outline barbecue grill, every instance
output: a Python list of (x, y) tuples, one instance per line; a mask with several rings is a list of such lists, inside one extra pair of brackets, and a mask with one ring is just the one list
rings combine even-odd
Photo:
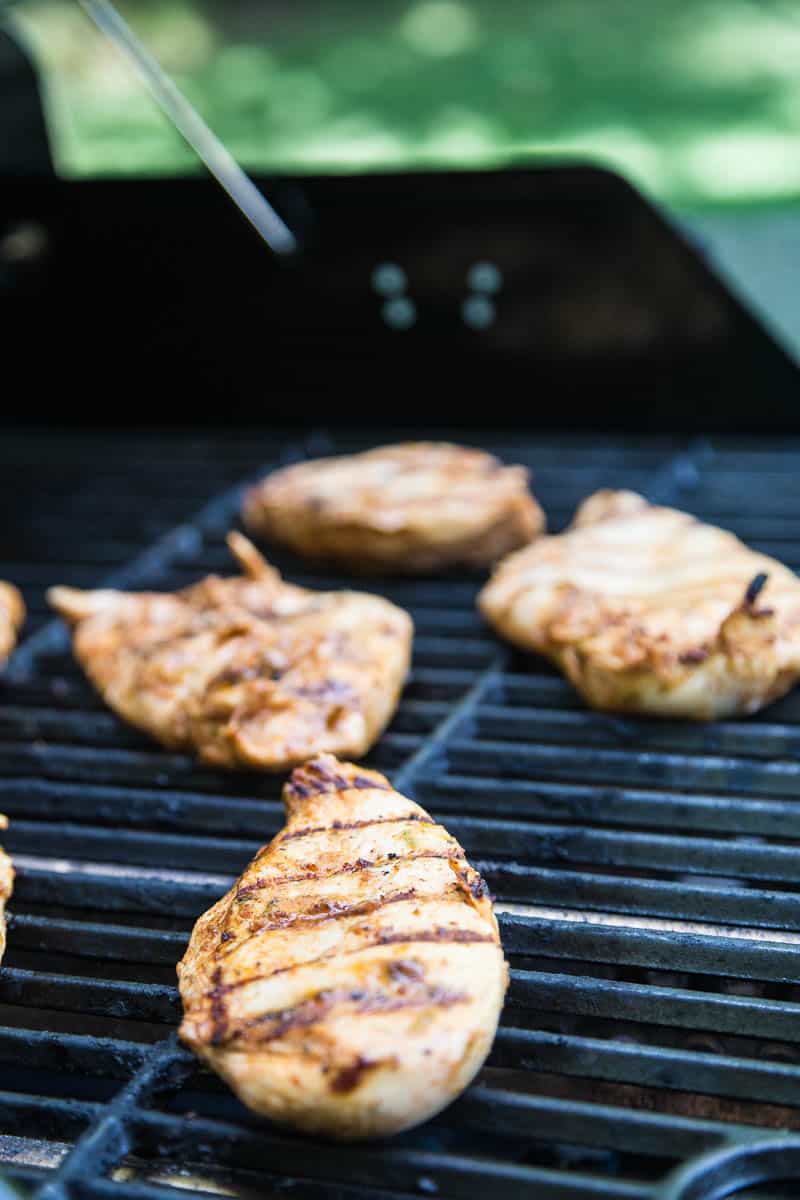
[[(586, 165), (496, 172), (261, 180), (303, 246), (297, 263), (278, 266), (207, 180), (65, 181), (44, 175), (5, 180), (0, 200), (0, 309), (8, 378), (20, 371), (36, 407), (23, 416), (41, 427), (6, 431), (0, 445), (0, 485), (6, 517), (0, 574), (23, 587), (30, 614), (25, 637), (0, 680), (0, 807), (12, 820), (4, 839), (18, 871), (0, 980), (0, 1168), (8, 1180), (43, 1200), (174, 1200), (177, 1194), (341, 1200), (419, 1197), (566, 1200), (713, 1200), (755, 1185), (762, 1200), (797, 1196), (800, 1161), (800, 689), (750, 720), (697, 725), (627, 719), (588, 712), (553, 667), (502, 645), (482, 623), (474, 604), (481, 576), (375, 580), (368, 585), (411, 611), (417, 629), (412, 673), (395, 719), (366, 761), (445, 821), (495, 893), (512, 980), (499, 1034), (480, 1079), (436, 1120), (390, 1141), (351, 1148), (289, 1135), (252, 1115), (175, 1040), (179, 1006), (174, 971), (192, 925), (282, 822), (279, 778), (213, 771), (155, 745), (109, 713), (72, 662), (66, 630), (44, 610), (48, 583), (170, 589), (233, 568), (224, 544), (246, 485), (277, 464), (411, 436), (453, 436), (530, 466), (552, 530), (561, 529), (580, 500), (597, 487), (628, 487), (732, 529), (754, 546), (800, 568), (799, 441), (762, 436), (797, 429), (797, 367), (720, 282), (702, 254), (617, 176)], [(185, 431), (57, 434), (41, 426), (79, 379), (69, 418), (133, 423), (153, 411)], [(352, 579), (271, 553), (290, 580), (313, 587), (352, 586)], [(472, 430), (430, 429), (454, 397)], [(407, 427), (361, 428), (363, 406)], [(643, 428), (717, 430), (709, 435), (633, 434)], [(476, 308), (465, 296), (475, 279), (492, 281)], [(197, 431), (224, 416), (255, 426)], [(607, 430), (598, 436), (543, 432), (568, 426)]]
[[(800, 695), (796, 692), (753, 719), (701, 725), (636, 721), (587, 712), (550, 666), (506, 649), (483, 627), (474, 607), (478, 577), (376, 580), (373, 587), (411, 610), (417, 627), (412, 675), (396, 718), (368, 760), (444, 820), (486, 877), (496, 898), (512, 982), (497, 1041), (477, 1084), (436, 1120), (396, 1139), (363, 1147), (334, 1146), (279, 1132), (248, 1112), (174, 1040), (178, 1003), (173, 970), (193, 922), (281, 823), (280, 780), (256, 774), (219, 774), (159, 748), (108, 713), (72, 662), (65, 629), (43, 616), (40, 588), (45, 581), (107, 579), (122, 586), (172, 588), (229, 565), (222, 536), (236, 522), (242, 486), (269, 466), (324, 449), (347, 451), (375, 443), (382, 431), (304, 435), (149, 437), (147, 461), (137, 468), (137, 436), (82, 437), (12, 432), (4, 440), (1, 478), (23, 519), (0, 570), (24, 586), (32, 607), (31, 630), (0, 683), (0, 808), (12, 818), (5, 841), (18, 866), (6, 959), (0, 973), (0, 1159), (9, 1178), (48, 1199), (174, 1200), (176, 1189), (248, 1197), (484, 1196), (646, 1200), (719, 1197), (754, 1180), (792, 1178), (754, 1196), (794, 1196), (800, 1173), (800, 817)], [(537, 493), (558, 529), (581, 497), (599, 484), (630, 487), (728, 526), (760, 548), (800, 566), (800, 520), (793, 510), (798, 446), (750, 439), (592, 438), (538, 434), (506, 440), (480, 435), (481, 445), (535, 469)], [(276, 562), (293, 580), (322, 588), (352, 582), (279, 554)], [(166, 529), (127, 523), (138, 497), (157, 494)], [(49, 497), (22, 477), (34, 455), (48, 481)], [(52, 497), (74, 493), (82, 479), (71, 514)]]

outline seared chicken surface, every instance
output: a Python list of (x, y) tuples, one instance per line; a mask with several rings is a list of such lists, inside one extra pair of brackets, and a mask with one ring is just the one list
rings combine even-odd
[(545, 538), (502, 562), (478, 599), (481, 610), (498, 631), (516, 645), (539, 652), (555, 661), (590, 704), (601, 709), (707, 720), (755, 712), (790, 689), (800, 675), (800, 579), (775, 559), (751, 551), (731, 533), (702, 523), (684, 512), (652, 505), (636, 493), (600, 491), (581, 504), (570, 529), (562, 535)]
[(490, 896), (457, 842), (420, 807), (393, 790), (384, 776), (323, 755), (294, 771), (282, 794), (288, 813), (287, 827), (262, 849), (230, 891), (198, 920), (178, 972), (184, 1011), (180, 1037), (225, 1079), (246, 1105), (276, 1121), (309, 1132), (349, 1139), (392, 1134), (433, 1116), (466, 1088), (491, 1048), (507, 984), (507, 973)]
[(20, 593), (15, 586), (0, 580), (0, 667), (4, 663), (14, 649), (19, 631), (25, 619), (25, 607)]
[(49, 603), (73, 625), (75, 655), (113, 711), (172, 749), (195, 750), (203, 761), (223, 768), (245, 766), (278, 771), (325, 750), (359, 757), (371, 747), (393, 715), (408, 669), (413, 628), (409, 615), (382, 598), (359, 592), (319, 593), (285, 583), (241, 534), (231, 533), (228, 542), (246, 575), (227, 579), (211, 576), (181, 592), (132, 594), (108, 590), (83, 592), (61, 586), (49, 590)]
[[(11, 860), (0, 846), (0, 961), (3, 957), (6, 943), (6, 930), (5, 905), (13, 890), (14, 872)], [(4, 815), (0, 813), (0, 829), (7, 829), (8, 821)]]
[(253, 531), (309, 557), (340, 561), (359, 571), (424, 572), (455, 565), (484, 566), (530, 541), (544, 530), (544, 514), (528, 490), (528, 471), (520, 466), (505, 466), (491, 454), (446, 443), (403, 443), (352, 455), (305, 462), (276, 471), (246, 495), (242, 512), (246, 525)]

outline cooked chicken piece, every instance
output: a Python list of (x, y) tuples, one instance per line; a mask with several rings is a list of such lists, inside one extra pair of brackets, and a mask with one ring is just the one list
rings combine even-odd
[(581, 504), (571, 528), (561, 536), (548, 537), (503, 561), (479, 597), (479, 607), (497, 630), (515, 644), (552, 658), (591, 705), (603, 709), (706, 720), (755, 712), (789, 690), (800, 675), (800, 581), (793, 572), (772, 558), (753, 552), (730, 533), (702, 523), (680, 511), (652, 505), (632, 492), (600, 491)]
[(544, 515), (528, 489), (528, 471), (522, 466), (505, 466), (491, 454), (446, 443), (404, 443), (353, 455), (305, 462), (276, 471), (245, 495), (243, 518), (250, 529), (312, 558), (340, 561), (359, 571), (424, 572), (457, 565), (484, 567), (539, 535), (544, 527)]
[[(0, 846), (0, 962), (3, 958), (6, 942), (6, 930), (5, 907), (6, 902), (12, 894), (14, 877), (14, 872), (11, 860)], [(8, 819), (0, 813), (0, 829), (6, 829), (8, 825)]]
[(25, 619), (25, 608), (21, 594), (13, 585), (0, 580), (0, 666), (4, 663), (14, 649), (19, 631)]
[(324, 749), (359, 757), (371, 747), (394, 713), (408, 668), (413, 627), (409, 615), (382, 598), (359, 592), (313, 592), (284, 582), (243, 536), (232, 532), (227, 539), (246, 576), (226, 579), (211, 576), (181, 592), (132, 594), (107, 590), (83, 592), (60, 586), (49, 590), (50, 604), (74, 625), (75, 656), (108, 704), (121, 716), (172, 749), (194, 749), (204, 762), (218, 766), (283, 770)]
[(198, 920), (178, 971), (184, 1010), (181, 1038), (225, 1079), (246, 1105), (284, 1125), (345, 1139), (393, 1134), (437, 1113), (466, 1087), (488, 1056), (508, 981), (491, 899), (478, 873), (469, 865), (459, 844), (419, 806), (396, 792), (383, 776), (323, 754), (294, 771), (283, 792), (289, 823), (256, 857), (230, 891)]

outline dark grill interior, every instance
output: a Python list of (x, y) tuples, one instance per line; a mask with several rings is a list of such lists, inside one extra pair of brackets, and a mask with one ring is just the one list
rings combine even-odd
[[(108, 713), (74, 666), (61, 625), (46, 622), (41, 591), (50, 582), (172, 588), (231, 566), (222, 538), (238, 512), (238, 482), (286, 458), (389, 440), (383, 433), (275, 440), (259, 436), (55, 438), (10, 434), (0, 451), (7, 531), (0, 574), (23, 586), (32, 611), (26, 640), (0, 683), (0, 808), (13, 822), (4, 840), (18, 867), (6, 959), (0, 974), (0, 1162), (11, 1178), (55, 1196), (175, 1200), (176, 1188), (246, 1197), (482, 1196), (600, 1198), (711, 1197), (758, 1179), (800, 1175), (800, 1131), (800, 768), (800, 691), (749, 721), (702, 725), (650, 723), (587, 713), (566, 683), (546, 663), (507, 651), (484, 629), (473, 606), (479, 577), (361, 582), (411, 609), (417, 628), (413, 673), (397, 717), (368, 760), (444, 820), (486, 877), (498, 902), (512, 982), (499, 1036), (480, 1081), (436, 1121), (390, 1142), (355, 1148), (314, 1143), (275, 1130), (248, 1112), (173, 1039), (178, 1007), (174, 970), (192, 924), (281, 823), (280, 777), (214, 773), (150, 743)], [(800, 520), (795, 503), (800, 444), (509, 436), (483, 442), (509, 460), (529, 463), (552, 530), (562, 527), (581, 498), (598, 486), (631, 487), (730, 527), (754, 545), (800, 567)], [(291, 580), (323, 588), (353, 582), (272, 554)], [(734, 1158), (703, 1161), (679, 1186), (670, 1173), (702, 1154), (728, 1147)], [(797, 1195), (790, 1185), (771, 1182), (761, 1196)]]

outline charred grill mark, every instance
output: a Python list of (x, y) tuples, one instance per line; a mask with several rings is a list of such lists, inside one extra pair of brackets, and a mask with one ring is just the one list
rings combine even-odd
[(408, 821), (426, 824), (437, 824), (432, 818), (414, 812), (399, 816), (349, 822), (344, 822), (337, 820), (326, 826), (309, 827), (286, 833), (279, 838), (279, 844), (292, 840), (309, 836), (320, 832), (339, 831), (347, 831), (385, 824), (399, 823)]
[(452, 859), (451, 864), (461, 889), (474, 901), (479, 901), (485, 898), (491, 899), (488, 886), (479, 873), (467, 864), (463, 866)]
[(485, 943), (497, 943), (498, 939), (493, 934), (483, 934), (476, 931), (463, 929), (450, 929), (446, 927), (438, 927), (430, 931), (412, 932), (388, 932), (380, 936), (372, 945), (383, 945), (403, 943), (453, 943), (462, 944)]
[(207, 687), (208, 692), (216, 687), (233, 686), (262, 679), (274, 681), (279, 680), (285, 673), (285, 667), (281, 667), (269, 662), (262, 662), (239, 666), (231, 666), (225, 669), (212, 678)]
[(702, 663), (709, 657), (710, 652), (708, 649), (699, 647), (686, 651), (679, 656), (679, 662), (684, 665), (692, 665)]
[(394, 982), (402, 982), (408, 980), (419, 981), (424, 978), (424, 972), (421, 964), (417, 960), (399, 959), (387, 963), (387, 973), (390, 979)]
[(235, 896), (237, 901), (255, 892), (289, 883), (302, 882), (311, 879), (326, 879), (345, 874), (350, 874), (390, 864), (397, 865), (407, 862), (425, 859), (434, 859), (454, 861), (464, 859), (464, 851), (454, 847), (446, 853), (439, 853), (431, 851), (414, 852), (401, 856), (390, 854), (383, 858), (372, 860), (360, 858), (353, 862), (347, 862), (329, 871), (321, 871), (314, 866), (298, 874), (279, 876), (274, 878), (260, 879), (238, 890)]
[(212, 1045), (219, 1044), (227, 1035), (227, 1009), (225, 1003), (226, 988), (222, 981), (222, 967), (217, 967), (213, 974), (212, 979), (213, 986), (210, 995), (210, 1015), (212, 1031), (210, 1041)]
[(372, 789), (390, 791), (392, 790), (388, 783), (382, 783), (363, 775), (354, 775), (351, 785), (354, 789), (363, 790)]
[[(230, 983), (217, 985), (221, 994), (226, 994), (254, 983), (333, 959), (341, 959), (387, 945), (420, 943), (427, 944), (499, 944), (499, 939), (491, 934), (483, 934), (472, 930), (438, 927), (431, 930), (406, 932), (393, 930), (380, 933), (373, 939), (344, 952), (335, 949), (326, 954), (300, 961), (260, 974), (253, 974)], [(406, 897), (392, 897), (387, 903)], [(276, 927), (262, 927), (258, 932)], [(341, 916), (350, 915), (342, 912)]]
[(391, 903), (414, 899), (416, 895), (416, 890), (412, 888), (373, 900), (367, 900), (350, 905), (332, 900), (321, 903), (308, 912), (289, 914), (282, 914), (281, 919), (251, 928), (251, 934), (285, 928), (300, 922), (339, 919), (352, 915), (367, 915)]
[[(371, 1060), (363, 1058), (359, 1055), (352, 1064), (339, 1070), (334, 1076), (330, 1084), (330, 1091), (339, 1094), (345, 1094), (353, 1091), (359, 1086), (365, 1074), (382, 1065), (381, 1060)], [(383, 1060), (388, 1063), (397, 1060)]]
[(294, 770), (285, 788), (285, 793), (288, 798), (305, 798), (317, 794), (329, 793), (352, 789), (373, 789), (391, 791), (389, 784), (379, 776), (376, 780), (356, 773), (349, 778), (328, 766), (325, 761), (319, 759), (312, 761)]
[(745, 592), (743, 604), (747, 608), (752, 608), (756, 600), (766, 584), (768, 579), (768, 574), (763, 572), (756, 575), (749, 584)]
[(407, 980), (393, 991), (336, 988), (323, 990), (296, 1005), (285, 1009), (268, 1012), (242, 1022), (235, 1028), (213, 1039), (212, 1044), (230, 1043), (240, 1038), (261, 1044), (277, 1040), (296, 1029), (308, 1028), (343, 1009), (359, 1014), (389, 1013), (406, 1009), (431, 1007), (448, 1008), (472, 1000), (469, 994), (414, 980)]
[(344, 700), (345, 698), (356, 699), (356, 693), (351, 684), (338, 680), (329, 678), (316, 683), (299, 685), (293, 687), (293, 694), (306, 698), (322, 700), (329, 699), (335, 699)]

